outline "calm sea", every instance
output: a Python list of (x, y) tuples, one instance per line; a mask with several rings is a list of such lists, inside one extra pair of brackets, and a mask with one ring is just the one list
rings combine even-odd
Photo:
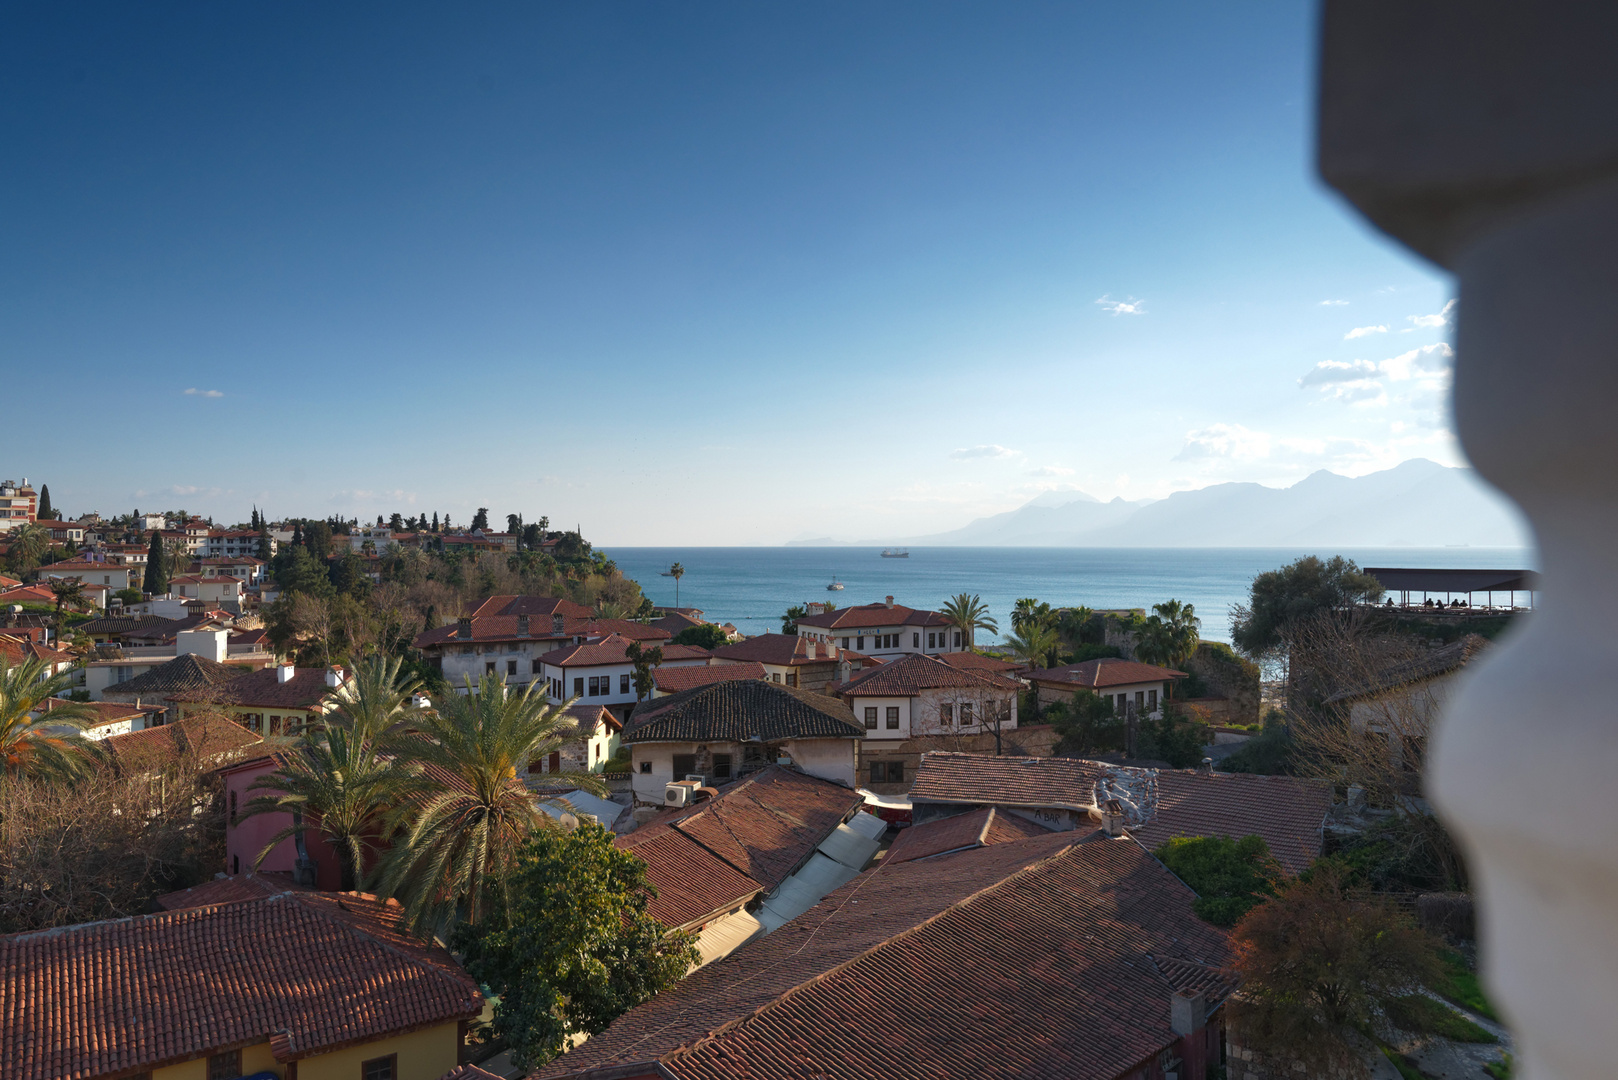
[[(1364, 566), (1440, 568), (1537, 568), (1532, 551), (1481, 548), (1300, 550), (1268, 548), (1166, 549), (980, 548), (958, 547), (913, 548), (908, 559), (881, 559), (879, 548), (815, 547), (659, 548), (614, 547), (604, 552), (658, 604), (673, 605), (677, 599), (674, 579), (660, 576), (675, 561), (686, 567), (678, 591), (680, 605), (700, 608), (712, 622), (732, 622), (747, 635), (779, 630), (779, 617), (790, 605), (830, 599), (842, 605), (876, 602), (889, 595), (909, 607), (935, 609), (947, 598), (962, 592), (978, 593), (1008, 633), (1010, 609), (1019, 597), (1033, 597), (1056, 606), (1088, 605), (1093, 608), (1147, 607), (1172, 598), (1195, 604), (1205, 638), (1229, 641), (1229, 607), (1244, 600), (1253, 576), (1307, 554), (1341, 554)], [(825, 590), (834, 577), (846, 585), (840, 593)]]

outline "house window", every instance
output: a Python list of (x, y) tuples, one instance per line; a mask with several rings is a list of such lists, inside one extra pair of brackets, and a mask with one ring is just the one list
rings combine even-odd
[(602, 680), (598, 677), (589, 677), (588, 682), (588, 696), (599, 696), (602, 692), (600, 685)]
[(232, 855), (232, 874), (240, 874), (240, 859), (239, 855)]
[(642, 774), (650, 774), (652, 771), (652, 762), (649, 760), (639, 762), (639, 772)]
[(514, 678), (517, 674), (517, 660), (507, 660), (507, 675)]
[(936, 633), (929, 633), (928, 637), (927, 648), (936, 648)]
[(696, 759), (694, 754), (674, 754), (673, 759), (673, 773), (676, 780), (683, 779), (686, 775), (696, 774)]
[(866, 707), (864, 710), (864, 719), (866, 730), (875, 730), (877, 727), (877, 715), (878, 711), (876, 707)]
[(1135, 704), (1137, 708), (1144, 708), (1145, 704), (1145, 691), (1138, 691), (1135, 695)]
[(794, 672), (788, 672), (786, 676), (786, 685), (796, 687), (798, 684), (797, 674)]
[(961, 647), (961, 635), (958, 631), (954, 633), (954, 647), (958, 649)]
[(365, 1061), (361, 1065), (361, 1080), (395, 1080), (397, 1073), (397, 1054)]
[(780, 684), (781, 682), (781, 674), (778, 672), (772, 674), (771, 678), (773, 683)]
[(860, 635), (857, 639), (857, 644), (856, 648), (859, 650), (864, 650), (865, 646), (865, 637)]
[(277, 735), (282, 733), (282, 717), (277, 715), (271, 715), (269, 719), (269, 733), (273, 735)]
[(915, 632), (917, 633), (913, 633), (913, 647), (920, 647), (920, 636), (919, 632)]
[(631, 675), (627, 673), (619, 675), (619, 694), (628, 694), (630, 690)]
[[(540, 660), (536, 658), (531, 663), (531, 674), (536, 675), (542, 674), (542, 668), (543, 666)], [(554, 691), (554, 681), (552, 685), (553, 693)]]
[(945, 728), (953, 725), (953, 704), (942, 704), (940, 707), (940, 725)]
[(869, 767), (869, 782), (873, 784), (892, 783), (904, 783), (904, 763), (897, 761), (877, 761), (871, 763)]
[(1158, 691), (1154, 689), (1147, 692), (1148, 712), (1156, 712), (1158, 705)]
[(574, 677), (574, 696), (584, 696), (584, 679), (581, 677)]
[(845, 649), (850, 647), (850, 637), (843, 637), (841, 640), (841, 647)]
[(235, 790), (231, 790), (229, 798), (229, 823), (233, 825), (236, 824), (238, 815), (238, 794)]
[(886, 728), (889, 730), (896, 730), (899, 728), (900, 710), (898, 706), (891, 706), (886, 708)]
[(560, 772), (561, 759), (559, 751), (554, 751), (550, 753), (548, 761), (548, 772), (552, 774)]
[(235, 1080), (242, 1075), (241, 1070), (241, 1051), (238, 1049), (208, 1056), (208, 1080)]
[(974, 722), (973, 711), (973, 703), (967, 702), (963, 702), (960, 706), (960, 718), (962, 726), (971, 726)]
[(491, 676), (495, 675), (495, 662), (491, 661), (487, 661), (485, 664), (485, 674)]
[(716, 779), (729, 779), (732, 774), (732, 756), (728, 754), (715, 754), (713, 758), (713, 774)]

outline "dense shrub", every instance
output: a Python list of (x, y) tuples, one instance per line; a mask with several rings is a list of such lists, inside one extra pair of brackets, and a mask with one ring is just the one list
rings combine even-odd
[(1192, 908), (1200, 918), (1220, 926), (1232, 926), (1252, 908), (1275, 894), (1282, 872), (1263, 839), (1257, 836), (1250, 836), (1237, 840), (1224, 837), (1173, 838), (1153, 852), (1165, 866), (1199, 895)]

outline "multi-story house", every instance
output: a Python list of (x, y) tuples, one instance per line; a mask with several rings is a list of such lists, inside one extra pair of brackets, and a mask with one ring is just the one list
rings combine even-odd
[[(621, 720), (626, 720), (640, 698), (633, 683), (633, 665), (626, 652), (634, 640), (616, 632), (602, 638), (552, 650), (539, 658), (547, 684), (547, 697), (556, 704), (574, 698), (606, 708)], [(710, 663), (712, 654), (700, 647), (662, 644), (662, 667), (672, 668), (704, 666)], [(645, 648), (655, 643), (643, 643)]]
[(192, 560), (189, 573), (212, 577), (231, 577), (237, 579), (248, 589), (260, 585), (263, 576), (264, 562), (250, 555), (236, 555), (224, 557), (210, 557)]
[(9, 479), (0, 484), (0, 532), (3, 532), (37, 520), (38, 498), (37, 494), (25, 477), (20, 485)]
[(883, 602), (812, 613), (797, 620), (797, 636), (838, 646), (882, 661), (910, 654), (935, 655), (958, 651), (966, 647), (961, 634), (938, 612), (909, 608), (895, 603), (891, 595)]
[(616, 633), (652, 646), (668, 641), (668, 632), (626, 620), (596, 619), (589, 607), (557, 597), (493, 596), (454, 624), (427, 630), (416, 638), (414, 644), (453, 687), (463, 691), (468, 680), (475, 684), (484, 675), (498, 675), (519, 686), (544, 677), (539, 657), (562, 646), (580, 644)]
[(821, 692), (834, 681), (845, 679), (871, 665), (869, 658), (849, 648), (805, 634), (792, 635), (767, 633), (718, 647), (712, 651), (717, 664), (757, 663), (762, 665), (767, 681)]
[(1162, 703), (1167, 700), (1170, 688), (1175, 681), (1187, 677), (1185, 672), (1118, 658), (1102, 658), (1050, 669), (1034, 669), (1024, 677), (1037, 689), (1040, 706), (1068, 702), (1078, 690), (1087, 690), (1112, 703), (1117, 715), (1160, 718)]
[(109, 562), (78, 560), (71, 560), (47, 565), (39, 570), (42, 579), (58, 579), (75, 578), (88, 585), (103, 585), (114, 592), (132, 587), (130, 579), (139, 582), (139, 572), (131, 567)]
[(184, 575), (171, 579), (171, 589), (174, 595), (189, 600), (199, 600), (209, 607), (219, 607), (238, 614), (242, 609), (245, 583), (237, 577), (224, 575), (216, 576)]
[(861, 752), (862, 781), (872, 785), (902, 785), (912, 773), (924, 748), (910, 740), (927, 737), (1007, 733), (1017, 728), (1019, 681), (992, 673), (955, 667), (929, 655), (911, 655), (860, 674), (841, 686), (838, 692), (863, 726), (865, 739)]
[[(206, 533), (203, 553), (205, 557), (211, 559), (257, 556), (260, 534), (251, 530), (227, 530), (211, 529)], [(277, 544), (273, 537), (270, 540), (271, 554), (274, 554)]]

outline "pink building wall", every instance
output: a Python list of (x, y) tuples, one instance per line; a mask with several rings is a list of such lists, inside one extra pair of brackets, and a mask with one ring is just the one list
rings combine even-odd
[[(251, 799), (269, 793), (263, 789), (249, 790), (251, 784), (260, 777), (274, 771), (277, 763), (267, 758), (245, 763), (224, 774), (226, 808), (225, 871), (233, 875), (255, 870), (254, 860), (271, 837), (291, 823), (291, 814), (272, 813), (243, 818), (240, 813)], [(341, 868), (332, 846), (324, 842), (320, 831), (312, 829), (305, 834), (305, 849), (316, 866), (316, 889), (331, 891), (341, 889)], [(296, 870), (297, 853), (295, 840), (288, 838), (277, 844), (256, 871), (291, 874)]]

